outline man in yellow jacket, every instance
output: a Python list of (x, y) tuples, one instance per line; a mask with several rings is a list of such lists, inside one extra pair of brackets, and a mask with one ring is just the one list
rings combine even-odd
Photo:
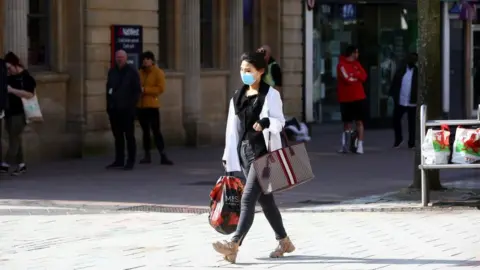
[(173, 161), (169, 160), (164, 151), (165, 146), (163, 136), (161, 132), (160, 118), (160, 114), (159, 110), (160, 106), (159, 96), (165, 91), (165, 74), (155, 63), (155, 57), (153, 53), (149, 51), (145, 51), (141, 57), (143, 65), (139, 72), (141, 81), (142, 93), (137, 106), (137, 116), (143, 132), (143, 138), (144, 158), (139, 162), (142, 164), (146, 164), (151, 163), (151, 156), (150, 152), (151, 148), (151, 141), (150, 132), (152, 132), (156, 146), (160, 154), (161, 162), (162, 165), (173, 165)]

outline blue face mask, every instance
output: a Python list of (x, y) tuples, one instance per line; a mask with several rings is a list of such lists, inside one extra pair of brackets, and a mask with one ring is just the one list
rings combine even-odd
[(249, 85), (255, 84), (256, 80), (252, 73), (241, 73), (241, 78), (244, 84)]

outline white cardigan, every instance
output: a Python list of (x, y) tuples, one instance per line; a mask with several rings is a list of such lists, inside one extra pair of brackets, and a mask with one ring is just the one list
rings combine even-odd
[[(270, 124), (269, 128), (262, 130), (266, 143), (268, 143), (270, 133), (271, 135), (271, 147), (270, 151), (274, 151), (278, 149), (282, 148), (281, 132), (285, 124), (285, 120), (283, 112), (283, 105), (278, 91), (274, 88), (270, 87), (265, 99), (259, 118), (261, 119), (265, 118), (269, 118)], [(232, 172), (241, 171), (240, 159), (237, 148), (239, 143), (240, 131), (241, 130), (239, 117), (235, 113), (234, 102), (233, 104), (233, 97), (230, 102), (226, 127), (225, 148), (222, 160), (226, 162), (226, 172)]]

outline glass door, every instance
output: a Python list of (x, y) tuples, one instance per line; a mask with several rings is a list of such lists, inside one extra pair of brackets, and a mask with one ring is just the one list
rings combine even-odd
[(339, 121), (341, 117), (337, 96), (337, 79), (336, 68), (341, 54), (350, 43), (358, 46), (360, 54), (359, 60), (368, 74), (368, 78), (364, 86), (369, 106), (368, 111), (368, 122), (373, 126), (390, 126), (393, 109), (393, 105), (389, 96), (391, 82), (396, 70), (402, 63), (408, 52), (414, 52), (416, 48), (416, 5), (408, 6), (396, 4), (360, 4), (356, 1), (336, 1), (336, 3), (318, 5), (313, 16), (313, 64), (312, 68), (313, 78), (312, 86), (313, 114), (315, 120), (323, 122)]
[(340, 109), (337, 98), (337, 79), (336, 68), (341, 54), (349, 44), (357, 44), (357, 15), (356, 11), (357, 5), (353, 4), (344, 3), (340, 4), (322, 4), (315, 11), (313, 21), (313, 72), (313, 114), (315, 121), (322, 122), (341, 121)]
[(405, 64), (405, 57), (411, 52), (416, 52), (416, 29), (418, 28), (416, 19), (417, 15), (414, 7), (410, 7), (399, 5), (384, 5), (379, 8), (378, 17), (379, 17), (378, 34), (379, 46), (378, 50), (379, 68), (378, 94), (376, 100), (372, 100), (371, 108), (378, 114), (373, 114), (372, 117), (392, 117), (394, 104), (390, 96), (390, 92), (391, 84), (396, 72)]

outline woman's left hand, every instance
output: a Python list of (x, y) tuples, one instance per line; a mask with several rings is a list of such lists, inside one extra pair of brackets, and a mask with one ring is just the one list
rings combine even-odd
[(253, 125), (253, 129), (258, 132), (262, 131), (263, 129), (261, 125), (257, 122)]
[(7, 88), (8, 93), (12, 93), (13, 91), (13, 89), (9, 84)]

